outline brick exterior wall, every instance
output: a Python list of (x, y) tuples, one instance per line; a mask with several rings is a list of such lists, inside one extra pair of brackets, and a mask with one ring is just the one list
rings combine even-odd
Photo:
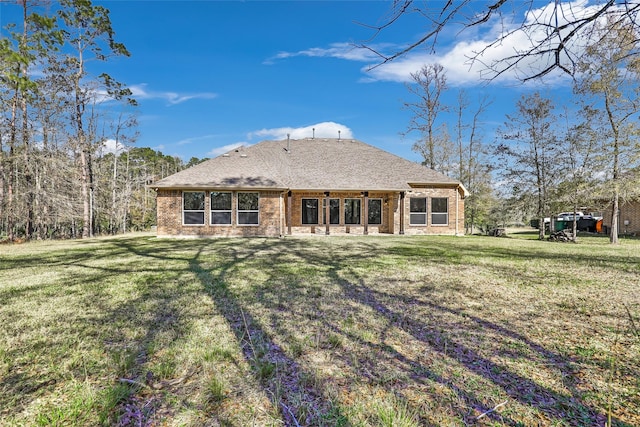
[[(157, 194), (157, 236), (190, 236), (194, 237), (217, 236), (225, 237), (238, 236), (270, 236), (275, 237), (287, 234), (289, 230), (288, 219), (289, 198), (287, 194), (276, 191), (259, 191), (259, 226), (237, 225), (237, 192), (232, 192), (232, 225), (210, 225), (210, 193), (206, 190), (187, 190), (191, 191), (205, 191), (205, 225), (183, 225), (182, 190), (166, 190), (158, 189)], [(462, 235), (464, 231), (464, 199), (456, 188), (422, 188), (406, 192), (404, 200), (404, 235)], [(291, 234), (325, 234), (326, 228), (323, 222), (323, 206), (324, 192), (311, 192), (293, 191), (291, 195)], [(340, 199), (340, 224), (330, 224), (330, 234), (346, 234), (361, 235), (365, 233), (364, 219), (365, 215), (363, 192), (330, 192), (330, 199)], [(368, 199), (380, 199), (382, 206), (382, 223), (367, 225), (367, 234), (400, 234), (400, 194), (396, 192), (372, 192), (368, 194)], [(410, 201), (412, 197), (426, 198), (427, 206), (427, 225), (410, 225)], [(433, 225), (431, 218), (431, 198), (446, 198), (448, 202), (448, 221), (446, 225)], [(345, 199), (361, 199), (361, 224), (345, 224)], [(318, 224), (302, 224), (302, 199), (318, 199)]]
[[(326, 234), (326, 226), (324, 220), (323, 200), (326, 198), (324, 192), (307, 192), (293, 191), (291, 199), (291, 228), (292, 234)], [(340, 220), (339, 224), (330, 224), (330, 234), (364, 234), (365, 230), (364, 223), (364, 217), (365, 213), (364, 204), (364, 196), (362, 192), (330, 192), (329, 199), (340, 199)], [(393, 216), (393, 212), (389, 210), (388, 204), (393, 202), (394, 193), (380, 192), (369, 192), (368, 199), (380, 199), (382, 203), (382, 220), (381, 224), (367, 224), (367, 234), (387, 234), (392, 233)], [(319, 208), (318, 220), (319, 224), (302, 224), (302, 199), (317, 199)], [(361, 224), (345, 224), (345, 209), (344, 204), (345, 199), (359, 199), (361, 208), (360, 212)], [(287, 215), (288, 202), (288, 197), (285, 201), (285, 215)]]
[[(619, 234), (640, 235), (640, 201), (630, 201), (620, 204), (619, 225)], [(611, 228), (611, 219), (612, 209), (610, 205), (603, 212), (603, 225), (609, 229)], [(625, 226), (625, 221), (628, 221), (628, 225)]]
[[(232, 192), (232, 225), (210, 225), (210, 200), (209, 191), (201, 190), (187, 190), (191, 191), (205, 191), (205, 225), (184, 225), (182, 213), (182, 190), (159, 190), (157, 194), (157, 234), (162, 237), (169, 236), (201, 237), (210, 236), (233, 237), (248, 236), (280, 236), (284, 228), (281, 222), (282, 194), (276, 191), (259, 191), (259, 225), (237, 225), (237, 192)], [(246, 192), (255, 192), (250, 190)]]
[[(458, 189), (452, 188), (417, 188), (405, 193), (404, 226), (404, 234), (411, 235), (464, 235), (464, 200)], [(411, 198), (426, 198), (427, 214), (427, 225), (412, 225), (410, 222), (410, 208)], [(448, 209), (447, 225), (432, 224), (432, 198), (446, 198)], [(400, 226), (399, 219), (400, 215), (398, 211), (396, 226), (399, 231)]]

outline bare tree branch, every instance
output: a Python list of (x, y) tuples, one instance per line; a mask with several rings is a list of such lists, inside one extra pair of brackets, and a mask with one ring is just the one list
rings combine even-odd
[[(632, 28), (636, 34), (640, 33), (639, 16), (640, 0), (608, 0), (599, 5), (590, 5), (580, 8), (569, 2), (554, 1), (541, 8), (535, 8), (533, 0), (500, 0), (488, 1), (484, 4), (467, 0), (450, 0), (437, 10), (430, 10), (409, 0), (393, 2), (393, 13), (383, 24), (373, 27), (376, 31), (371, 41), (381, 36), (384, 30), (394, 25), (400, 25), (402, 17), (411, 13), (420, 13), (431, 24), (422, 37), (390, 54), (384, 53), (367, 43), (359, 46), (372, 52), (380, 58), (379, 62), (368, 68), (372, 70), (406, 55), (420, 47), (429, 44), (431, 51), (435, 52), (438, 39), (443, 30), (460, 22), (463, 28), (490, 29), (494, 22), (500, 22), (503, 30), (492, 40), (488, 40), (485, 46), (468, 57), (471, 65), (478, 64), (484, 68), (483, 76), (491, 81), (507, 73), (514, 73), (516, 78), (524, 82), (544, 77), (557, 70), (573, 76), (586, 45), (598, 36), (592, 32), (596, 23), (606, 19)], [(514, 52), (495, 59), (486, 59), (491, 50), (505, 45), (510, 38), (524, 35), (528, 41), (527, 47), (519, 46)], [(634, 47), (632, 55), (638, 55), (638, 49)], [(507, 5), (513, 5), (511, 12)], [(632, 43), (638, 44), (637, 38)]]

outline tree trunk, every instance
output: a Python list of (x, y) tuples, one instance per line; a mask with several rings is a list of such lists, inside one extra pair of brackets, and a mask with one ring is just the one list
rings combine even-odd
[(611, 227), (609, 239), (611, 244), (619, 244), (618, 230), (619, 232), (619, 195), (617, 189), (616, 189), (613, 201), (612, 208)]
[(82, 237), (86, 238), (90, 236), (90, 220), (91, 222), (90, 211), (91, 208), (90, 203), (89, 186), (88, 169), (87, 154), (84, 149), (81, 149), (80, 155), (81, 169), (81, 190), (83, 210), (83, 220)]
[(539, 240), (544, 240), (545, 236), (545, 229), (544, 216), (540, 216), (542, 217), (539, 217), (539, 226), (538, 228), (539, 234), (538, 236)]
[(33, 236), (34, 228), (34, 195), (33, 184), (32, 161), (30, 157), (30, 144), (28, 126), (28, 111), (26, 99), (23, 94), (21, 101), (22, 117), (23, 156), (24, 160), (24, 172), (25, 185), (24, 189), (25, 195), (25, 207), (27, 211), (25, 217), (25, 238), (30, 240)]
[(112, 183), (111, 206), (109, 222), (109, 234), (113, 235), (117, 233), (117, 211), (116, 207), (117, 201), (117, 164), (118, 160), (117, 149), (117, 141), (116, 144), (116, 150), (114, 156), (112, 171)]
[(572, 227), (572, 241), (575, 242), (577, 241), (577, 230), (578, 232), (577, 225), (578, 220), (577, 217), (577, 208), (578, 207), (574, 206), (573, 216)]
[(12, 101), (11, 111), (9, 143), (8, 162), (7, 202), (7, 236), (10, 242), (11, 241), (15, 240), (15, 212), (14, 195), (16, 179), (15, 176), (15, 150), (17, 138), (17, 114), (18, 90), (16, 86), (14, 93), (14, 97)]

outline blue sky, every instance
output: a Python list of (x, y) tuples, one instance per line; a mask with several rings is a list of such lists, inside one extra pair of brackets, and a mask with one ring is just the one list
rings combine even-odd
[[(138, 103), (139, 136), (136, 146), (153, 148), (183, 158), (216, 156), (240, 144), (254, 144), (265, 139), (310, 137), (315, 127), (315, 136), (355, 138), (414, 161), (422, 160), (411, 148), (418, 135), (403, 136), (412, 115), (402, 104), (413, 99), (406, 87), (410, 72), (417, 71), (425, 63), (437, 61), (445, 66), (450, 89), (446, 101), (454, 104), (459, 88), (465, 88), (471, 101), (488, 94), (494, 102), (483, 118), (483, 140), (492, 143), (496, 126), (504, 122), (506, 113), (513, 113), (516, 101), (522, 94), (535, 88), (550, 97), (565, 97), (569, 86), (565, 79), (554, 79), (551, 85), (520, 85), (508, 75), (490, 85), (480, 78), (478, 69), (470, 69), (465, 56), (474, 43), (481, 43), (492, 35), (473, 31), (458, 33), (459, 28), (449, 28), (441, 37), (435, 55), (422, 48), (393, 63), (370, 70), (378, 61), (371, 52), (354, 47), (363, 43), (388, 53), (416, 40), (427, 26), (423, 18), (411, 16), (374, 38), (375, 32), (366, 26), (380, 24), (389, 13), (391, 1), (94, 1), (108, 8), (117, 40), (125, 44), (132, 56), (120, 58), (103, 65), (97, 74), (104, 71), (131, 88)], [(3, 3), (0, 7), (2, 27), (12, 20), (11, 7)], [(449, 132), (453, 134), (454, 118), (449, 116)]]

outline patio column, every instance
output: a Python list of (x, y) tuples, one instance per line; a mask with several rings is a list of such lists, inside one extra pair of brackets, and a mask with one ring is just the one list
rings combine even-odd
[(404, 219), (405, 213), (405, 192), (400, 192), (400, 204), (399, 208), (400, 212), (400, 227), (399, 234), (404, 236), (405, 232), (405, 217)]
[(330, 191), (329, 193), (328, 191), (324, 193), (325, 197), (325, 225), (326, 229), (325, 230), (325, 234), (328, 235), (330, 234)]
[(364, 229), (363, 233), (364, 235), (368, 235), (368, 204), (369, 192), (365, 190), (364, 195), (364, 210), (363, 208), (364, 214)]
[(292, 235), (292, 192), (288, 190), (287, 213), (287, 231), (289, 235)]
[(459, 187), (457, 187), (455, 191), (456, 193), (456, 206), (455, 225), (455, 235), (458, 236), (459, 234), (459, 223), (458, 219), (459, 213)]

